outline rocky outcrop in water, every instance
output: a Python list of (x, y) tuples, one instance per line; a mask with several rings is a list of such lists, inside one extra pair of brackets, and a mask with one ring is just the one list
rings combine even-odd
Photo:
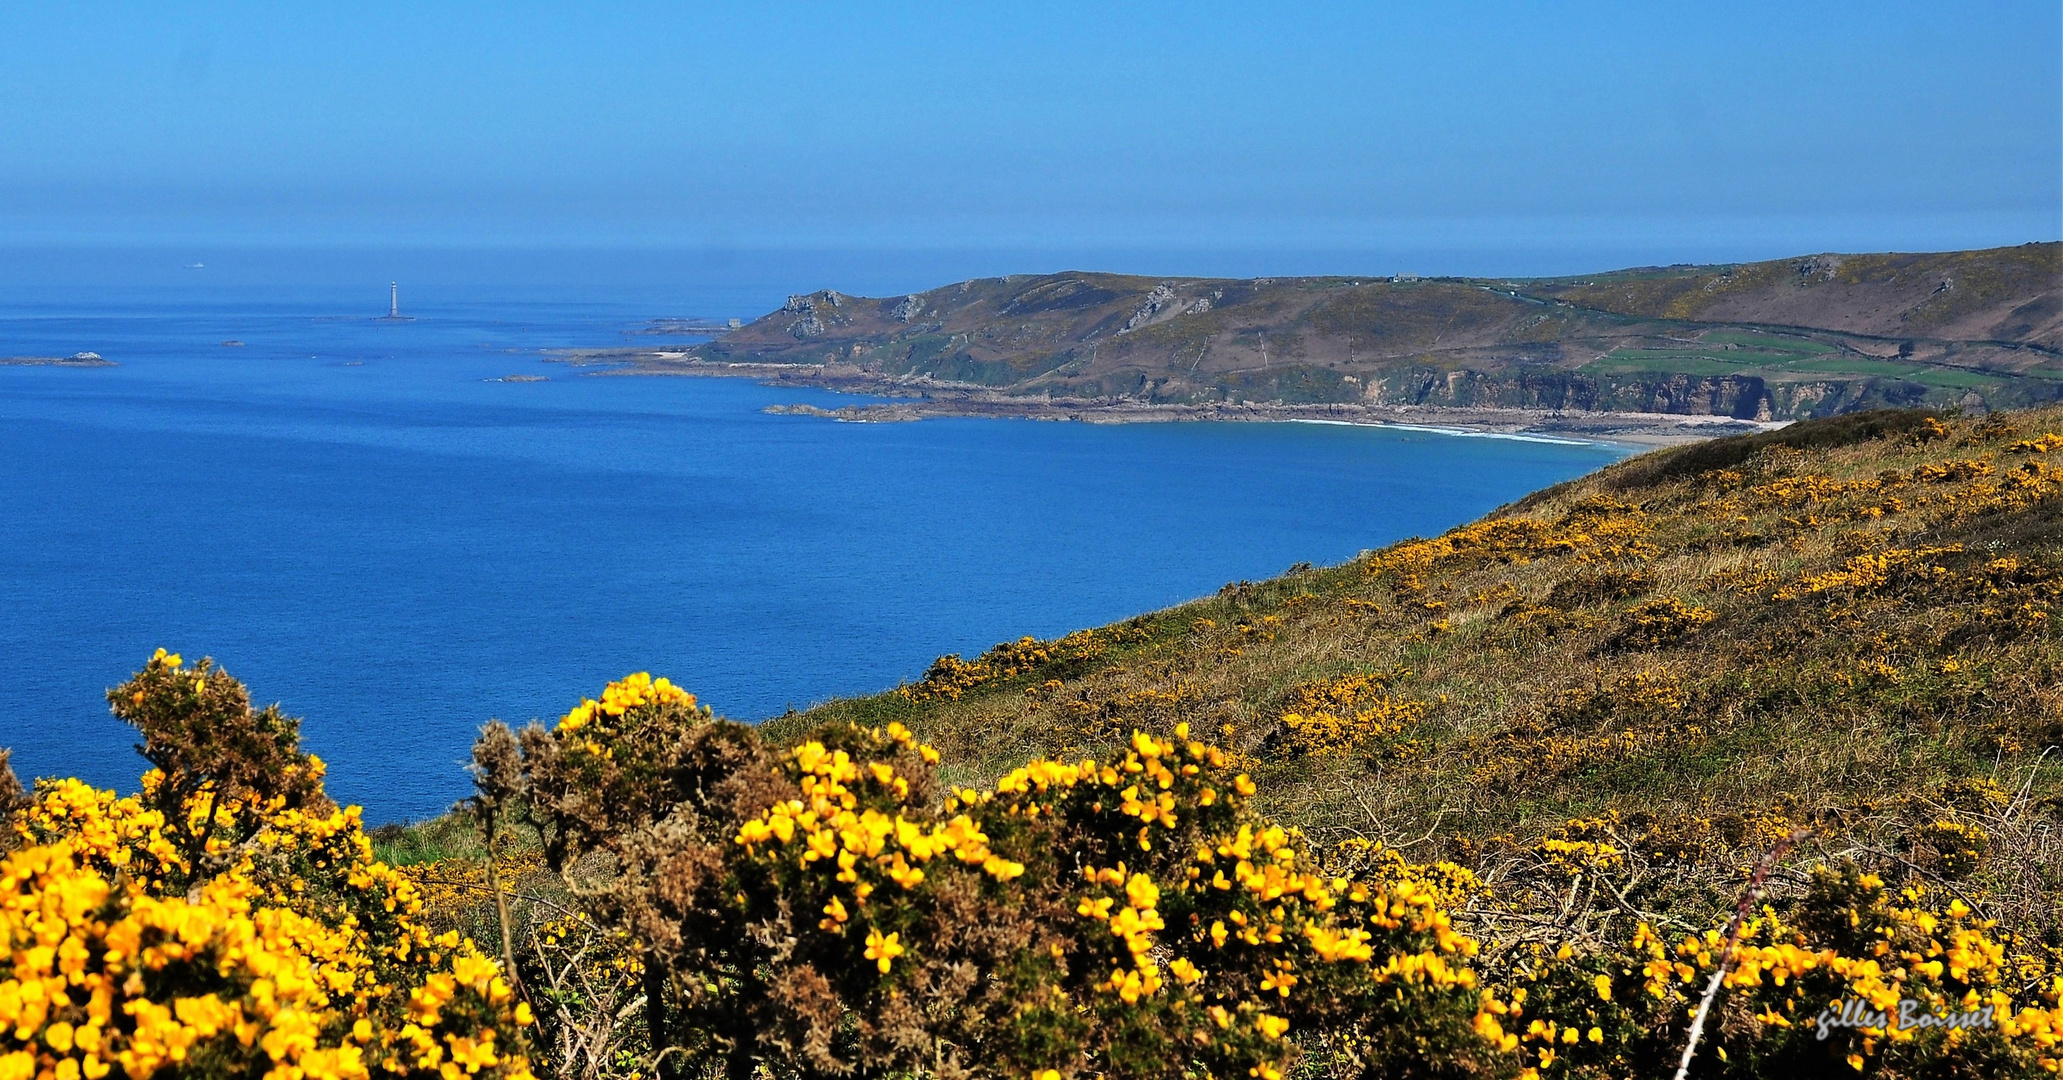
[(96, 352), (86, 351), (62, 357), (19, 356), (9, 357), (0, 357), (0, 365), (9, 366), (103, 367), (117, 366), (115, 362), (107, 360)]

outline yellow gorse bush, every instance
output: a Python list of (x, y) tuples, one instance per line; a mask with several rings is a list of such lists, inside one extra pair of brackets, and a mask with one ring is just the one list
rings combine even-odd
[[(1258, 1076), (1286, 1065), (1286, 1054), (1273, 1048), (1297, 1025), (1280, 1013), (1312, 969), (1347, 964), (1371, 987), (1391, 983), (1437, 992), (1469, 991), (1475, 982), (1467, 963), (1476, 945), (1455, 931), (1432, 891), (1407, 881), (1384, 889), (1306, 871), (1283, 829), (1246, 823), (1199, 843), (1169, 889), (1121, 859), (1107, 866), (1082, 865), (1073, 905), (1076, 947), (1052, 950), (1057, 983), (1066, 971), (1108, 974), (1087, 981), (1088, 998), (1075, 1006), (1110, 1012), (1147, 1004), (1194, 1017), (1188, 1053), (1230, 1056)], [(819, 931), (843, 936), (866, 924), (865, 955), (885, 976), (908, 950), (900, 933), (869, 924), (907, 917), (895, 909), (926, 883), (926, 865), (945, 859), (979, 871), (1001, 889), (1025, 875), (1026, 863), (996, 855), (978, 818), (1030, 823), (1107, 810), (1138, 826), (1122, 845), (1142, 860), (1182, 831), (1191, 814), (1231, 817), (1255, 789), (1244, 774), (1227, 775), (1223, 753), (1190, 740), (1182, 724), (1171, 741), (1136, 732), (1122, 760), (1034, 761), (1000, 778), (991, 792), (958, 791), (948, 804), (961, 812), (925, 825), (857, 806), (852, 781), (901, 804), (911, 788), (889, 765), (865, 763), (811, 741), (791, 753), (805, 799), (782, 802), (741, 828), (735, 841), (759, 859), (793, 851), (794, 866), (817, 880), (797, 887), (828, 897)], [(1471, 1028), (1501, 1041), (1498, 1015), (1476, 1000)], [(889, 743), (924, 750), (900, 724), (890, 724), (882, 737)], [(1409, 952), (1393, 952), (1399, 934), (1423, 937)], [(1174, 902), (1176, 914), (1183, 932), (1173, 933), (1162, 907)]]
[[(1388, 677), (1360, 673), (1298, 686), (1285, 703), (1281, 719), (1291, 743), (1301, 752), (1313, 754), (1344, 754), (1371, 749), (1376, 742), (1402, 733), (1424, 719), (1428, 704), (1387, 694)], [(1400, 744), (1386, 747), (1392, 754), (1405, 748)]]
[[(11, 981), (0, 985), (0, 1020), (26, 1042), (40, 1036), (44, 1053), (20, 1049), (10, 1056), (12, 1073), (97, 1080), (115, 1066), (128, 1076), (149, 1076), (167, 1064), (183, 1062), (225, 1032), (246, 1050), (256, 1045), (272, 1066), (265, 1074), (274, 1079), (366, 1077), (363, 1041), (345, 1037), (320, 1046), (333, 997), (348, 996), (369, 973), (347, 936), (286, 910), (252, 908), (248, 883), (231, 880), (208, 885), (197, 902), (157, 899), (115, 886), (81, 863), (67, 843), (27, 848), (0, 864), (0, 894), (7, 898), (0, 926), (18, 956)], [(219, 979), (238, 987), (239, 993), (190, 994), (159, 1002), (137, 994), (144, 979), (171, 975), (202, 983)]]
[(2007, 452), (2017, 454), (2044, 454), (2063, 448), (2063, 434), (2051, 433), (2032, 439), (2018, 440), (2008, 446)]
[(534, 727), (520, 737), (525, 791), (548, 852), (595, 923), (640, 943), (654, 1050), (671, 1045), (744, 1078), (763, 1060), (807, 1076), (863, 1069), (975, 1070), (987, 1075), (1286, 1076), (1307, 1043), (1370, 1064), (1396, 1060), (1407, 1032), (1415, 1055), (1494, 1073), (1517, 1040), (1504, 1026), (1519, 1010), (1482, 990), (1472, 965), (1477, 943), (1454, 927), (1441, 892), (1460, 872), (1387, 865), (1379, 879), (1329, 875), (1293, 835), (1253, 814), (1254, 782), (1221, 751), (1189, 738), (1185, 723), (1169, 739), (1135, 731), (1121, 754), (1104, 760), (1031, 760), (984, 789), (937, 789), (937, 753), (901, 724), (832, 728), (781, 751), (679, 699), (646, 694), (639, 676), (598, 699), (628, 703), (605, 723), (585, 704), (550, 731)]
[(1143, 635), (1135, 629), (1123, 625), (1095, 630), (1081, 630), (1050, 641), (1027, 636), (1015, 641), (999, 643), (973, 661), (964, 661), (956, 653), (939, 657), (917, 683), (901, 687), (896, 693), (912, 701), (955, 700), (971, 690), (1033, 672), (1051, 670), (1092, 660), (1105, 654), (1111, 647), (1139, 639)]
[(695, 698), (663, 677), (655, 680), (647, 672), (639, 672), (609, 684), (605, 689), (601, 700), (586, 699), (566, 714), (558, 723), (559, 730), (571, 732), (582, 728), (598, 716), (621, 717), (630, 709), (657, 704), (681, 704), (692, 708)]
[(119, 713), (138, 722), (153, 761), (204, 764), (189, 742), (196, 715), (218, 714), (217, 733), (246, 721), (273, 738), (257, 745), (280, 759), (227, 762), (203, 775), (151, 769), (138, 795), (121, 798), (71, 779), (44, 783), (10, 827), (22, 846), (0, 862), (0, 937), (14, 960), (0, 986), (0, 1074), (12, 1080), (95, 1080), (112, 1072), (137, 1080), (171, 1069), (186, 1075), (262, 1076), (267, 1080), (338, 1080), (407, 1074), (528, 1080), (522, 1029), (530, 1017), (496, 967), (453, 934), (433, 936), (418, 925), (422, 902), (411, 882), (374, 858), (355, 808), (339, 809), (320, 795), (320, 763), (297, 753), (290, 727), (249, 711), (240, 685), (204, 663), (194, 669), (161, 650), (135, 679), (109, 694)]
[[(1916, 885), (1893, 891), (1880, 877), (1850, 868), (1819, 870), (1808, 893), (1785, 914), (1767, 905), (1744, 922), (1739, 944), (1729, 956), (1718, 928), (1669, 940), (1644, 921), (1604, 951), (1532, 948), (1530, 959), (1516, 966), (1512, 996), (1528, 1003), (1535, 1017), (1519, 1037), (1542, 1076), (1634, 1076), (1668, 1058), (1683, 1036), (1686, 1012), (1724, 962), (1725, 1018), (1712, 1055), (1717, 1062), (1753, 1060), (1769, 1074), (1808, 1075), (1879, 1070), (1899, 1075), (2042, 1075), (2063, 1072), (2063, 971), (1953, 897), (1945, 901)], [(1950, 1027), (1900, 1022), (1903, 1016), (1976, 1015), (1985, 1023)]]

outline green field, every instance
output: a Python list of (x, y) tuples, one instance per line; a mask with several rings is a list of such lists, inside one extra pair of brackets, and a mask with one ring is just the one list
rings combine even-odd
[(1621, 347), (1585, 367), (1596, 371), (1677, 373), (1702, 376), (1735, 374), (1752, 369), (1779, 369), (1839, 351), (1835, 347), (1818, 342), (1772, 334), (1735, 330), (1723, 330), (1705, 333), (1694, 346), (1650, 348)]
[(1725, 376), (1739, 373), (1748, 365), (1742, 361), (1730, 361), (1704, 353), (1673, 350), (1617, 350), (1584, 366), (1584, 370), (1611, 373), (1646, 372)]
[(1905, 380), (1940, 389), (1988, 389), (2011, 377), (1897, 360), (1879, 360), (1840, 351), (1834, 346), (1807, 340), (1742, 331), (1718, 331), (1706, 335), (1697, 346), (1674, 348), (1618, 348), (1584, 366), (1585, 370), (1617, 374), (1645, 372), (1708, 376), (1751, 374), (1770, 376), (1795, 373), (1862, 378), (1888, 378)]
[(1926, 370), (1926, 366), (1909, 362), (1883, 361), (1844, 356), (1834, 358), (1801, 360), (1785, 365), (1786, 370), (1885, 377), (1906, 378)]
[(1701, 340), (1711, 343), (1737, 345), (1788, 353), (1818, 354), (1838, 351), (1836, 347), (1809, 340), (1743, 331), (1714, 331), (1706, 334)]
[(1842, 357), (1799, 361), (1782, 366), (1786, 371), (1903, 379), (1928, 385), (1949, 388), (1981, 388), (1995, 386), (2002, 380), (1998, 377), (1964, 370), (1903, 362)]

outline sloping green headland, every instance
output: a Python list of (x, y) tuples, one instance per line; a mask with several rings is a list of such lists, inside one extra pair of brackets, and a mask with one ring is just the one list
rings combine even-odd
[(806, 380), (886, 391), (1119, 406), (1245, 403), (1689, 414), (1765, 420), (1799, 419), (1886, 406), (2016, 407), (2052, 402), (2063, 396), (2063, 243), (2043, 243), (1979, 251), (1924, 254), (1818, 255), (1740, 265), (1644, 268), (1572, 278), (1511, 280), (1450, 277), (1161, 278), (1082, 272), (976, 279), (902, 297), (866, 298), (825, 291), (791, 297), (784, 307), (693, 350), (618, 352), (649, 372), (710, 370), (741, 364)]

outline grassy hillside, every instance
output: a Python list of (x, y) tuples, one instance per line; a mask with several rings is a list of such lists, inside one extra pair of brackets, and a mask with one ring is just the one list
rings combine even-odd
[[(430, 927), (496, 939), (541, 1008), (533, 1044), (558, 1076), (648, 1075), (661, 1044), (689, 1051), (677, 1076), (1426, 1077), (1622, 1080), (1667, 1075), (1690, 1046), (1699, 1078), (2050, 1076), (2063, 1066), (2063, 733), (2063, 406), (1975, 419), (1881, 410), (1645, 455), (1531, 496), (1472, 524), (1110, 626), (938, 660), (920, 682), (747, 728), (715, 721), (676, 686), (634, 674), (549, 728), (488, 728), (475, 750), (476, 812), (374, 837), (425, 893)], [(1842, 1002), (1911, 1000), (1939, 1016), (1987, 1007), (1996, 1026), (1974, 1032), (1832, 1023)], [(491, 861), (477, 827), (498, 820), (504, 843)], [(1689, 1018), (1716, 1001), (1700, 1036)]]
[(2063, 821), (2063, 646), (2063, 434), (2063, 408), (1977, 421), (1877, 412), (1646, 455), (1538, 494), (1440, 537), (1397, 544), (1344, 565), (1227, 587), (1213, 598), (1057, 640), (1008, 642), (977, 658), (942, 657), (921, 682), (872, 698), (841, 701), (771, 723), (776, 739), (832, 722), (905, 723), (944, 751), (955, 782), (983, 782), (1035, 754), (1105, 756), (1136, 728), (1163, 734), (1182, 719), (1238, 751), (1251, 766), (1267, 810), (1326, 844), (1374, 840), (1417, 859), (1448, 858), (1493, 877), (1538, 873), (1544, 841), (1590, 828), (1653, 869), (1620, 903), (1726, 905), (1739, 868), (1793, 829), (1811, 827), (1807, 851), (1912, 866), (1944, 878), (2007, 920), (2056, 938), (2063, 901), (2063, 850), (2045, 837)]
[(2063, 346), (2063, 299), (2055, 295), (2060, 271), (2056, 244), (2028, 244), (2017, 247), (1939, 254), (1822, 255), (1734, 266), (1639, 271), (1537, 284), (1528, 291), (1596, 310), (1638, 316), (1718, 322), (1743, 321), (1837, 330), (1883, 337), (2029, 342), (2052, 350)]
[(690, 352), (643, 356), (654, 370), (713, 362), (840, 367), (886, 384), (1148, 403), (1259, 402), (1524, 408), (1729, 415), (1745, 419), (1813, 417), (1885, 405), (2020, 406), (2063, 397), (2063, 247), (2051, 243), (1983, 251), (1917, 255), (1816, 256), (1737, 266), (1633, 270), (1578, 279), (1537, 280), (1348, 278), (1170, 279), (1079, 272), (973, 280), (900, 298), (861, 298), (827, 291), (792, 297), (783, 308)]

